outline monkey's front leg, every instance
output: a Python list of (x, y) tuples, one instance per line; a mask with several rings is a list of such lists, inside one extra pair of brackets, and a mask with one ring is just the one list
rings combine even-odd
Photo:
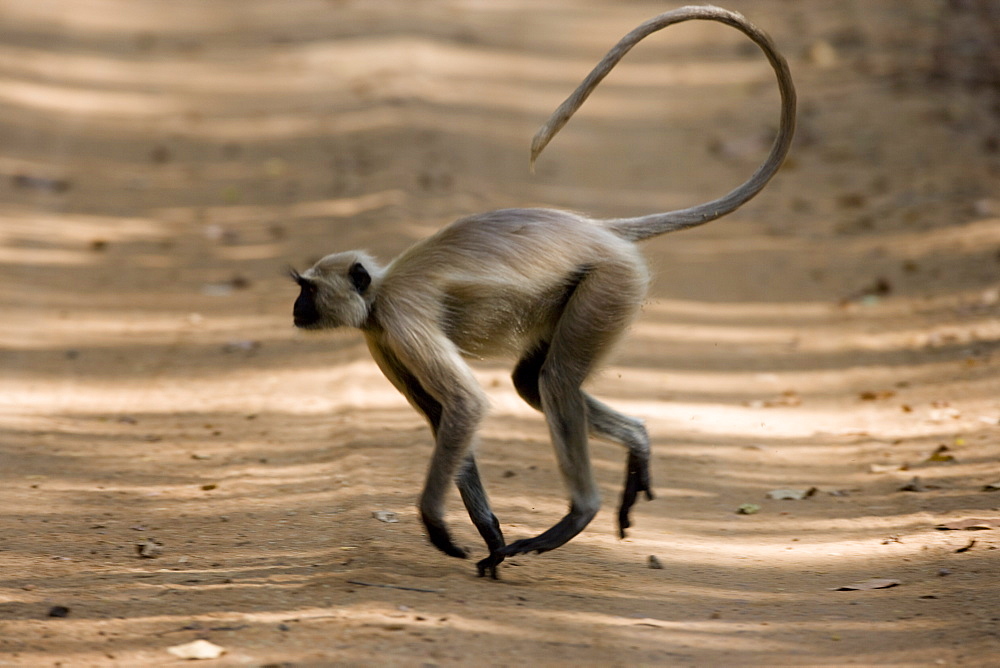
[[(423, 359), (420, 354), (409, 354), (410, 366), (377, 334), (369, 332), (366, 338), (373, 358), (389, 380), (428, 420), (435, 440), (435, 449), (419, 505), (421, 518), (432, 544), (450, 556), (467, 558), (465, 550), (455, 545), (443, 520), (444, 498), (459, 463), (469, 450), (482, 414), (485, 410), (485, 401), (475, 389), (474, 381), (468, 378), (471, 374), (446, 342), (442, 344), (441, 359), (450, 359), (453, 365), (438, 368), (434, 374), (428, 371), (427, 366), (416, 363)], [(493, 553), (496, 540), (503, 544), (498, 522), (491, 512), (471, 453), (469, 453), (456, 481), (470, 515)], [(472, 512), (481, 507), (486, 511)]]
[(484, 577), (488, 571), (492, 579), (498, 579), (497, 567), (505, 558), (498, 551), (504, 547), (505, 543), (498, 519), (492, 511), (478, 471), (474, 455), (470, 453), (465, 459), (456, 481), (464, 504), (471, 519), (487, 545), (490, 555), (477, 563), (478, 576)]
[[(463, 501), (466, 493), (472, 493), (475, 497), (478, 478), (478, 472), (471, 476), (467, 467), (463, 476), (456, 475), (460, 465), (466, 458), (479, 423), (486, 409), (485, 400), (475, 393), (453, 395), (442, 402), (442, 411), (436, 435), (435, 448), (428, 471), (426, 482), (419, 503), (421, 518), (432, 544), (451, 557), (467, 558), (466, 551), (454, 544), (444, 520), (445, 496), (453, 481), (458, 481), (461, 491), (464, 483)], [(485, 499), (485, 492), (480, 494)], [(481, 492), (481, 484), (477, 487)]]

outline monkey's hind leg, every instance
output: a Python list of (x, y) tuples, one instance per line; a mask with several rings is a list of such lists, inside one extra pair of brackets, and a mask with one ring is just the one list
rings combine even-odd
[(530, 552), (541, 553), (560, 547), (582, 531), (595, 516), (600, 506), (600, 494), (592, 474), (587, 443), (586, 408), (582, 392), (570, 383), (554, 383), (559, 389), (550, 389), (547, 376), (543, 371), (540, 381), (544, 407), (560, 469), (570, 494), (570, 511), (552, 527), (535, 537), (519, 540), (502, 548), (499, 553), (506, 556)]
[[(600, 494), (591, 469), (587, 435), (591, 427), (587, 395), (580, 389), (596, 363), (615, 341), (634, 316), (645, 285), (644, 275), (635, 263), (612, 261), (588, 270), (573, 288), (551, 337), (547, 351), (542, 347), (525, 357), (514, 374), (515, 385), (530, 404), (533, 398), (532, 367), (537, 368), (537, 397), (547, 422), (561, 472), (570, 495), (570, 511), (551, 528), (535, 537), (514, 542), (500, 550), (506, 556), (534, 551), (539, 553), (554, 549), (566, 543), (586, 527), (600, 508)], [(642, 480), (642, 466), (637, 464), (634, 488), (649, 487)], [(544, 353), (544, 362), (537, 364)]]
[(625, 530), (631, 526), (630, 513), (639, 493), (643, 492), (648, 500), (654, 499), (649, 474), (650, 446), (648, 434), (641, 420), (620, 413), (592, 397), (586, 394), (590, 427), (594, 434), (625, 446), (628, 450), (625, 482), (618, 511), (619, 536), (624, 539), (626, 534)]
[[(640, 492), (645, 493), (646, 499), (653, 500), (653, 495), (649, 472), (650, 444), (648, 434), (641, 420), (618, 412), (584, 392), (587, 408), (588, 426), (593, 435), (622, 445), (628, 449), (625, 481), (618, 512), (619, 536), (624, 538), (626, 529), (631, 526), (630, 512)], [(537, 410), (541, 410), (541, 399), (538, 384), (538, 377), (548, 352), (548, 345), (543, 343), (532, 350), (522, 358), (516, 367), (512, 376), (515, 387), (522, 399)]]

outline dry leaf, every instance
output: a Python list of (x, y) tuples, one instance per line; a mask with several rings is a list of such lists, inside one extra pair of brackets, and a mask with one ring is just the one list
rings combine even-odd
[(885, 473), (906, 470), (906, 464), (871, 464), (869, 467), (869, 473)]
[(965, 519), (938, 525), (934, 528), (938, 530), (989, 530), (1000, 527), (1000, 519)]
[(179, 658), (191, 660), (214, 659), (225, 653), (225, 649), (206, 640), (200, 639), (192, 642), (180, 645), (169, 647), (167, 652)]
[(932, 488), (932, 486), (927, 486), (922, 483), (919, 477), (914, 477), (909, 483), (899, 488), (899, 491), (916, 492), (925, 492)]
[(895, 391), (891, 390), (881, 390), (877, 391), (864, 391), (859, 394), (859, 398), (863, 401), (873, 401), (886, 400), (896, 395)]
[(948, 446), (942, 444), (927, 458), (926, 462), (956, 462), (955, 457), (951, 454)]
[(739, 506), (736, 511), (737, 514), (748, 515), (754, 514), (758, 513), (761, 509), (760, 505), (749, 503), (744, 503)]
[(818, 491), (816, 487), (812, 487), (804, 490), (794, 489), (782, 489), (769, 491), (766, 497), (776, 500), (800, 500), (808, 498), (814, 495)]
[(834, 591), (861, 591), (890, 588), (902, 584), (899, 580), (884, 578), (876, 578), (849, 585), (842, 586), (832, 590)]
[(136, 551), (140, 558), (151, 559), (159, 557), (162, 553), (162, 544), (150, 538), (135, 545)]
[(968, 551), (972, 549), (972, 548), (976, 543), (976, 539), (971, 539), (967, 545), (961, 548), (956, 549), (954, 553), (963, 553)]
[(802, 401), (796, 392), (792, 390), (783, 391), (779, 398), (768, 400), (763, 400), (757, 399), (744, 402), (743, 405), (753, 408), (790, 407), (795, 407), (801, 405)]
[(957, 409), (947, 406), (946, 402), (943, 404), (937, 405), (929, 411), (929, 419), (934, 422), (942, 422), (948, 419), (954, 419), (956, 420), (961, 418), (961, 414)]
[(795, 407), (801, 405), (802, 401), (796, 392), (792, 390), (787, 390), (782, 393), (779, 399), (764, 402), (764, 405), (768, 407), (785, 406)]
[(373, 517), (378, 520), (387, 523), (395, 523), (400, 522), (396, 513), (391, 511), (380, 510), (378, 511), (373, 511), (372, 514)]

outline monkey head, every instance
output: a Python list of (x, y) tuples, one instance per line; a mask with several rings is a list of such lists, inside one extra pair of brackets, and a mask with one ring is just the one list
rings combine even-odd
[(293, 307), (294, 326), (303, 329), (326, 329), (342, 327), (361, 328), (368, 318), (375, 290), (372, 284), (381, 278), (382, 270), (372, 258), (363, 252), (351, 251), (327, 256), (301, 274), (293, 269), (290, 273), (292, 278), (301, 288)]

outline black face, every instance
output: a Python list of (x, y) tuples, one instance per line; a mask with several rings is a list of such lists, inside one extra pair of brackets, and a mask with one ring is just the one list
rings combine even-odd
[(295, 326), (301, 328), (310, 328), (319, 323), (320, 316), (316, 306), (317, 285), (303, 277), (293, 270), (291, 276), (301, 288), (300, 293), (293, 306), (293, 317)]

